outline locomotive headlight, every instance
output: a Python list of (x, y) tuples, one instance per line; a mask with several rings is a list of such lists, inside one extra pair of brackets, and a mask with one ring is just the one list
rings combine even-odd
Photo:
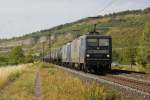
[(90, 55), (88, 54), (85, 56), (90, 57)]
[(106, 55), (109, 59), (110, 55), (109, 54)]

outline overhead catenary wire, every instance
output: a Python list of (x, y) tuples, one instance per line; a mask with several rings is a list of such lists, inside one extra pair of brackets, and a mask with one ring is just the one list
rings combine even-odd
[(103, 7), (105, 8), (103, 8), (99, 11), (100, 13), (104, 11), (112, 5), (118, 1), (119, 0), (111, 0), (111, 2), (110, 2), (105, 6)]

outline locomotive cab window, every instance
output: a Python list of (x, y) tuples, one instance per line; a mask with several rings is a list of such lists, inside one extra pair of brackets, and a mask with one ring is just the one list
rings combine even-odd
[(87, 39), (87, 42), (88, 46), (98, 46), (98, 39)]
[(109, 39), (99, 39), (99, 46), (109, 46)]

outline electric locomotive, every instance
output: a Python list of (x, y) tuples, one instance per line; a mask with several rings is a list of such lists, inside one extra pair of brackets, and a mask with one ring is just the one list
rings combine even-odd
[(93, 33), (89, 33), (89, 34), (84, 35), (77, 38), (70, 43), (68, 43), (62, 47), (62, 63), (63, 65), (72, 67), (78, 69), (86, 71), (84, 72), (92, 71), (92, 70), (98, 73), (100, 72), (104, 72), (109, 71), (111, 70), (112, 54), (112, 40), (110, 36), (104, 36)]
[(104, 72), (109, 71), (111, 70), (112, 54), (112, 40), (110, 36), (94, 35), (86, 35), (86, 44), (85, 48), (86, 46), (85, 55), (85, 70), (94, 70), (96, 72)]

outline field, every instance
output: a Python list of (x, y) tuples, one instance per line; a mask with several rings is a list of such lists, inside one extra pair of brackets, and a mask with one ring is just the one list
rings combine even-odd
[[(41, 63), (34, 63), (36, 64), (23, 65), (26, 66), (25, 69), (21, 67), (23, 69), (17, 78), (14, 79), (16, 80), (6, 80), (10, 82), (7, 85), (5, 80), (5, 87), (1, 86), (2, 90), (1, 88), (0, 100), (32, 100), (36, 97), (35, 92), (36, 73), (38, 70), (36, 69), (39, 69), (39, 74), (41, 78), (41, 92), (40, 96), (44, 99), (42, 100), (123, 100), (123, 98), (116, 92), (110, 90), (106, 90), (106, 88), (94, 82), (90, 83), (85, 81), (80, 80), (79, 78), (75, 77), (72, 75), (59, 69), (55, 68), (55, 66), (51, 64)], [(9, 71), (10, 69), (14, 72), (18, 72), (16, 71), (14, 71), (13, 67), (9, 67)], [(4, 68), (3, 71), (4, 73)]]
[(55, 68), (54, 65), (48, 65), (42, 64), (42, 68), (41, 75), (42, 79), (43, 99), (46, 100), (120, 100), (122, 99), (121, 96), (116, 93), (114, 93), (111, 91), (106, 90), (103, 86), (100, 86), (100, 85), (93, 82), (94, 83), (90, 83), (88, 82), (82, 81), (78, 78), (71, 75), (70, 74), (63, 71)]
[(33, 100), (34, 96), (34, 86), (35, 72), (35, 68), (31, 66), (27, 66), (29, 65), (25, 66), (27, 67), (25, 71), (23, 72), (25, 73), (20, 74), (20, 76), (13, 81), (10, 81), (10, 83), (6, 85), (4, 89), (2, 89), (2, 91), (0, 95), (0, 100)]
[(0, 88), (1, 88), (7, 83), (10, 81), (12, 81), (19, 77), (19, 75), (25, 71), (27, 66), (28, 65), (20, 65), (16, 66), (11, 66), (1, 67), (0, 70)]

